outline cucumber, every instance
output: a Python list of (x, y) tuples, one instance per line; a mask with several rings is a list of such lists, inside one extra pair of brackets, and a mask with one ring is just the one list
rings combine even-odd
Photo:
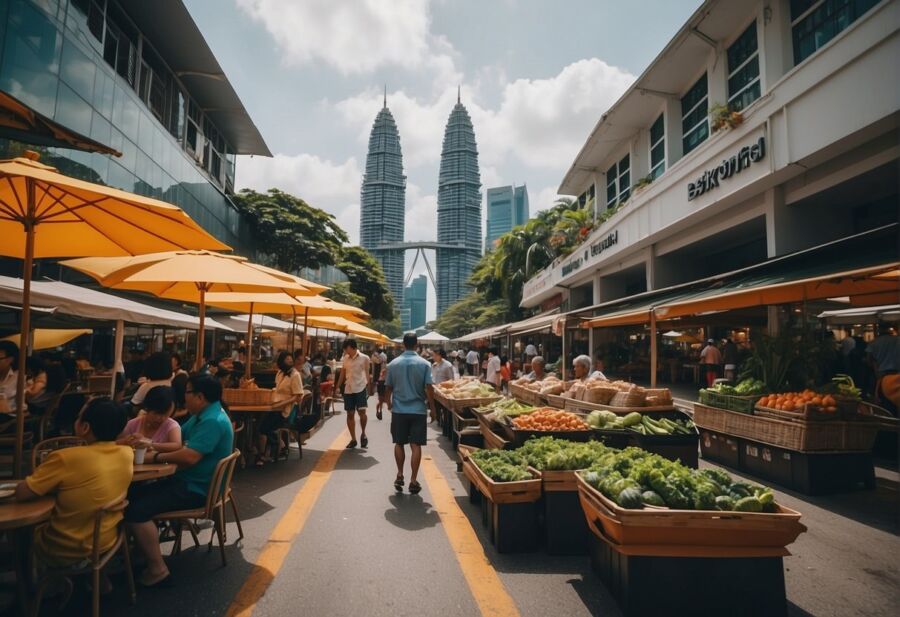
[(636, 425), (642, 423), (642, 414), (635, 412), (631, 412), (622, 419), (622, 426), (627, 427)]

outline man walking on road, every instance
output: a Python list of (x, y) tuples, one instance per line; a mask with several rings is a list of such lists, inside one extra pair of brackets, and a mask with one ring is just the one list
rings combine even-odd
[(434, 404), (431, 365), (416, 354), (417, 336), (413, 333), (406, 333), (403, 338), (405, 352), (388, 364), (386, 380), (386, 395), (388, 406), (392, 411), (391, 430), (397, 467), (397, 474), (394, 484), (396, 491), (402, 492), (404, 484), (405, 445), (409, 443), (411, 451), (411, 472), (409, 490), (411, 494), (418, 494), (421, 490), (421, 485), (416, 481), (421, 459), (421, 448), (426, 442), (427, 412), (436, 413)]
[(354, 412), (358, 413), (361, 431), (360, 444), (362, 448), (367, 448), (368, 442), (366, 434), (368, 393), (371, 382), (370, 364), (368, 356), (359, 352), (356, 340), (349, 338), (343, 342), (344, 354), (342, 358), (342, 366), (336, 387), (338, 392), (345, 386), (343, 395), (344, 407), (347, 414), (347, 426), (352, 440), (347, 444), (346, 449), (354, 449), (357, 445)]
[(474, 376), (478, 376), (480, 373), (480, 366), (479, 362), (480, 358), (478, 352), (474, 349), (470, 349), (466, 355), (466, 362), (468, 370), (468, 374)]

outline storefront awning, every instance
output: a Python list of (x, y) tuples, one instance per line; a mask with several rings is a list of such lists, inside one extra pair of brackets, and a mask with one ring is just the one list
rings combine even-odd
[(502, 325), (476, 331), (461, 337), (454, 339), (455, 342), (469, 342), (481, 339), (495, 337), (505, 332), (508, 326), (506, 325)]
[(507, 326), (507, 334), (515, 336), (538, 332), (546, 329), (550, 331), (552, 327), (554, 319), (558, 316), (558, 309), (557, 309), (517, 322), (512, 323)]
[(818, 317), (825, 320), (828, 325), (843, 325), (866, 324), (876, 323), (879, 321), (900, 321), (900, 304), (889, 305), (826, 311), (819, 314)]

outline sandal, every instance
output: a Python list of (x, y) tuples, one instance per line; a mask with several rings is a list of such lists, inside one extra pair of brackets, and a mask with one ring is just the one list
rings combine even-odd
[(394, 482), (394, 486), (396, 491), (401, 492), (403, 491), (403, 487), (405, 483), (402, 475), (398, 475), (395, 480)]
[(264, 467), (266, 462), (265, 457), (261, 456), (262, 455), (257, 455), (254, 463), (255, 467), (260, 468)]
[(417, 481), (412, 481), (409, 485), (409, 492), (414, 495), (419, 493), (420, 492), (422, 487), (421, 486)]

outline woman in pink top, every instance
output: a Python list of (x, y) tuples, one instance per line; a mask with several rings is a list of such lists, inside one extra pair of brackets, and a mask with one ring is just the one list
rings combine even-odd
[(169, 386), (156, 386), (148, 391), (143, 401), (143, 407), (144, 413), (129, 421), (116, 442), (122, 445), (136, 446), (140, 445), (148, 447), (160, 452), (170, 452), (182, 448), (181, 427), (171, 416), (174, 410), (174, 390)]

